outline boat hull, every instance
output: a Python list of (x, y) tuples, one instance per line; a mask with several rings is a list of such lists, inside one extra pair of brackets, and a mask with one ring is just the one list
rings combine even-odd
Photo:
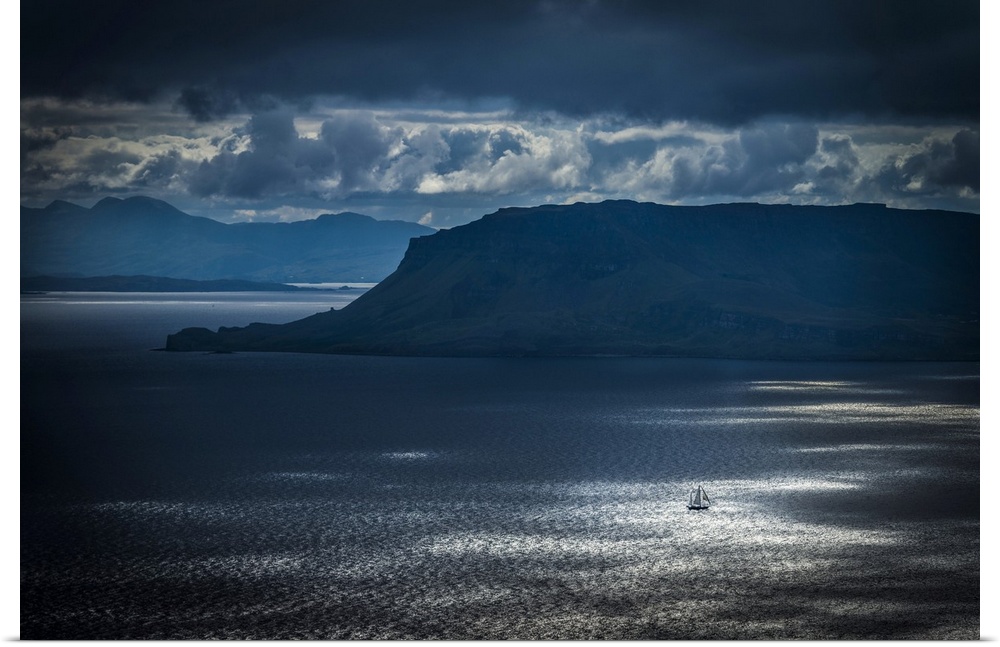
[(697, 506), (699, 505), (689, 505), (686, 507), (690, 510), (705, 510), (709, 508), (709, 506), (705, 505)]

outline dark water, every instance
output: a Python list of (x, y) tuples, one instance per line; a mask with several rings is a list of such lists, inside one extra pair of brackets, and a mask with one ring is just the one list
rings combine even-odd
[[(179, 354), (149, 351), (180, 327), (291, 320), (344, 302), (271, 295), (61, 295), (21, 300), (21, 639), (292, 639), (296, 638), (921, 639), (979, 639), (979, 365), (932, 363), (850, 364), (608, 358), (543, 360), (387, 358), (264, 354)], [(687, 490), (701, 483), (716, 503), (705, 513), (686, 510)]]

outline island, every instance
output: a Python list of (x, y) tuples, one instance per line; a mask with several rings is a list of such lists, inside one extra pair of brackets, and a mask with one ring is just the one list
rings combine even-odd
[(979, 356), (979, 215), (959, 212), (895, 209), (880, 205), (811, 206), (748, 204), (673, 206), (625, 201), (503, 209), (466, 225), (412, 239), (398, 270), (348, 306), (283, 325), (256, 324), (218, 329), (189, 328), (167, 337), (167, 351), (267, 351), (444, 356), (548, 356), (607, 355), (832, 360), (977, 360)]

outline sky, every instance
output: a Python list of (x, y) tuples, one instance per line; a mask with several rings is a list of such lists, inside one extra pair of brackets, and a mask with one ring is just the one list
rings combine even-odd
[(296, 220), (344, 210), (450, 228), (504, 207), (627, 199), (672, 204), (739, 202), (818, 204), (877, 202), (903, 208), (980, 212), (980, 3), (847, 0), (694, 2), (567, 0), (484, 2), (433, 0), (88, 1), (36, 0), (21, 4), (20, 205), (39, 208), (58, 198), (88, 206), (107, 196), (145, 195), (160, 198), (189, 213), (229, 222)]
[[(980, 98), (980, 52), (997, 54), (989, 38), (980, 43), (980, 10), (987, 26), (998, 26), (996, 3), (844, 0), (782, 1), (479, 1), (229, 0), (75, 1), (32, 0), (2, 8), (9, 43), (20, 22), (20, 205), (38, 207), (60, 198), (88, 206), (107, 196), (151, 195), (191, 213), (225, 221), (295, 220), (345, 210), (451, 228), (502, 207), (622, 198), (680, 205), (743, 201), (825, 204), (880, 202), (902, 208), (940, 208), (980, 213), (980, 104), (996, 112), (989, 93)], [(994, 335), (982, 336), (983, 428), (990, 428), (995, 359)], [(983, 553), (984, 595), (993, 598), (996, 564)], [(10, 589), (3, 626), (16, 636), (16, 589)], [(17, 451), (9, 451), (8, 491), (16, 493)], [(989, 327), (995, 311), (988, 289), (983, 294), (984, 325)], [(18, 581), (14, 557), (2, 562), (7, 583)], [(1000, 636), (992, 615), (982, 617), (984, 637)], [(1000, 240), (990, 218), (982, 219), (984, 241)], [(985, 508), (983, 536), (995, 536), (994, 514)], [(995, 446), (985, 434), (982, 451), (995, 455)], [(993, 257), (986, 254), (983, 271), (992, 276)], [(8, 249), (11, 277), (17, 253)], [(13, 399), (4, 410), (17, 415)], [(983, 132), (996, 143), (995, 128)]]

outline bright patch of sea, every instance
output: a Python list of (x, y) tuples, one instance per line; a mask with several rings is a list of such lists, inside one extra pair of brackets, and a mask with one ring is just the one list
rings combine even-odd
[[(297, 638), (598, 639), (979, 639), (979, 365), (967, 363), (821, 363), (619, 358), (467, 359), (152, 352), (183, 327), (289, 321), (349, 302), (355, 291), (300, 294), (57, 294), (21, 297), (21, 639), (293, 639)], [(687, 491), (701, 483), (715, 504), (707, 511), (687, 511)]]

